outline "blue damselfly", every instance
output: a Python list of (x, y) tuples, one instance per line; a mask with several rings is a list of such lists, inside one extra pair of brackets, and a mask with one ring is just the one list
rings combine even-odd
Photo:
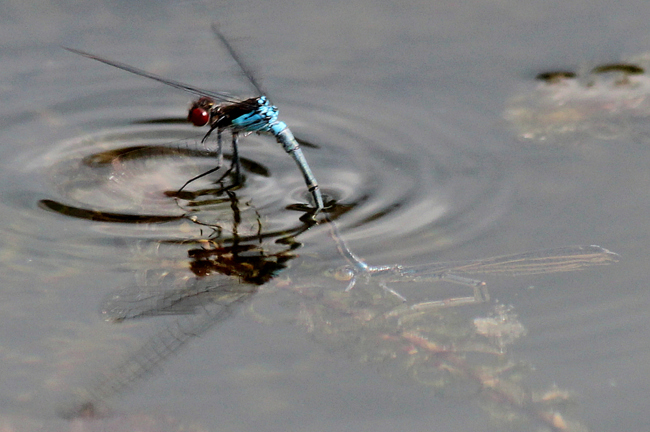
[(220, 169), (222, 165), (222, 132), (227, 130), (231, 131), (233, 152), (231, 168), (228, 172), (235, 169), (236, 185), (241, 182), (240, 164), (238, 152), (238, 139), (240, 134), (259, 133), (271, 133), (283, 148), (294, 160), (301, 171), (308, 189), (313, 198), (316, 212), (324, 208), (323, 200), (318, 184), (296, 139), (286, 124), (278, 119), (278, 110), (263, 93), (262, 89), (248, 67), (244, 64), (222, 33), (213, 25), (213, 30), (218, 39), (223, 43), (260, 95), (246, 99), (239, 99), (225, 92), (209, 91), (197, 88), (177, 81), (171, 80), (119, 62), (100, 57), (85, 51), (64, 47), (66, 50), (109, 65), (137, 75), (152, 79), (167, 85), (200, 96), (191, 104), (188, 114), (188, 121), (197, 127), (206, 126), (210, 128), (203, 138), (202, 143), (216, 130), (218, 159), (215, 167), (190, 179), (180, 188), (179, 192), (192, 182)]

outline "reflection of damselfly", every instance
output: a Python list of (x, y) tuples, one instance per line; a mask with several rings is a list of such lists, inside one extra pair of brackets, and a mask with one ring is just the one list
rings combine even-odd
[(343, 253), (350, 264), (337, 270), (335, 275), (338, 280), (350, 281), (346, 290), (351, 290), (360, 279), (367, 282), (372, 281), (378, 284), (386, 290), (405, 300), (399, 293), (388, 287), (386, 283), (411, 282), (420, 282), (444, 280), (470, 286), (474, 289), (474, 295), (470, 297), (463, 297), (427, 303), (431, 306), (461, 304), (488, 301), (489, 297), (485, 282), (469, 278), (464, 275), (483, 275), (500, 274), (516, 276), (581, 270), (589, 266), (609, 264), (618, 261), (619, 255), (599, 246), (573, 246), (472, 260), (449, 262), (442, 262), (408, 266), (400, 265), (370, 266), (361, 260), (349, 250), (340, 237), (338, 237), (339, 248)]
[(83, 51), (67, 48), (67, 50), (141, 76), (155, 80), (170, 86), (200, 96), (189, 108), (188, 120), (196, 126), (210, 126), (209, 130), (203, 138), (203, 143), (215, 129), (217, 131), (218, 159), (215, 167), (187, 181), (179, 191), (195, 180), (219, 170), (222, 164), (222, 132), (227, 130), (231, 131), (233, 152), (231, 168), (224, 176), (234, 168), (237, 185), (241, 182), (240, 164), (238, 152), (238, 134), (263, 133), (270, 133), (290, 156), (294, 159), (302, 173), (307, 187), (313, 198), (317, 212), (325, 206), (316, 180), (294, 136), (286, 124), (278, 119), (278, 108), (272, 105), (249, 68), (245, 65), (224, 36), (213, 26), (215, 34), (228, 50), (260, 95), (243, 100), (226, 93), (204, 90), (158, 76), (125, 64), (99, 57)]

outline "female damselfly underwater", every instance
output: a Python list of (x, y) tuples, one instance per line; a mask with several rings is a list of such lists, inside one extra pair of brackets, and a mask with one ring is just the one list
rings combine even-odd
[[(235, 228), (230, 235), (204, 238), (182, 242), (189, 246), (187, 264), (147, 271), (146, 283), (127, 286), (111, 292), (101, 303), (102, 316), (107, 322), (118, 323), (150, 317), (167, 318), (151, 337), (108, 370), (99, 372), (89, 384), (75, 390), (72, 401), (61, 408), (60, 415), (66, 418), (101, 416), (110, 400), (136, 385), (189, 343), (244, 309), (258, 319), (262, 319), (252, 301), (258, 296), (289, 296), (299, 309), (295, 322), (305, 327), (309, 335), (321, 344), (342, 349), (365, 362), (392, 363), (397, 371), (405, 367), (412, 380), (443, 390), (456, 386), (485, 388), (479, 399), (499, 401), (497, 409), (509, 411), (528, 422), (553, 426), (561, 418), (556, 409), (567, 402), (562, 396), (539, 403), (516, 399), (523, 390), (515, 379), (507, 376), (514, 366), (504, 359), (504, 344), (526, 332), (509, 309), (496, 306), (497, 316), (476, 319), (472, 322), (458, 321), (451, 311), (462, 305), (486, 303), (489, 299), (486, 282), (467, 277), (471, 275), (529, 275), (573, 271), (618, 262), (618, 255), (598, 246), (573, 246), (463, 261), (426, 263), (417, 265), (396, 264), (380, 266), (370, 265), (350, 250), (335, 224), (326, 217), (322, 222), (308, 221), (305, 226), (268, 244), (260, 240), (266, 236), (262, 226), (257, 236), (239, 237)], [(339, 256), (348, 264), (334, 269), (325, 268), (312, 258), (298, 259), (296, 237), (315, 225), (326, 225)], [(475, 295), (434, 301), (409, 301), (390, 285), (444, 281), (471, 287)], [(468, 363), (467, 357), (479, 353), (482, 360), (477, 364)], [(239, 204), (234, 193), (229, 191), (235, 209)], [(277, 244), (285, 244), (285, 248), (276, 250)]]

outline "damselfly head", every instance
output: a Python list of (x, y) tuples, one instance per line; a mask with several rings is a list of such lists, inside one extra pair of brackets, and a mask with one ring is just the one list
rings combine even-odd
[(333, 275), (336, 280), (341, 281), (350, 281), (354, 279), (356, 275), (354, 268), (348, 265), (337, 268)]
[(211, 115), (211, 110), (215, 104), (214, 100), (208, 97), (202, 97), (195, 101), (191, 106), (188, 113), (188, 121), (194, 125), (199, 127), (207, 125), (210, 121)]

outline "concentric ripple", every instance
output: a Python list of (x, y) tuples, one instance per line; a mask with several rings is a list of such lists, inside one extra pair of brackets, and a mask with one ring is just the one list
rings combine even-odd
[[(503, 170), (490, 154), (479, 146), (484, 132), (461, 122), (469, 116), (460, 108), (455, 108), (444, 101), (433, 109), (430, 122), (416, 129), (405, 117), (398, 123), (393, 120), (394, 111), (409, 112), (391, 105), (374, 105), (370, 117), (362, 114), (369, 104), (352, 97), (333, 109), (297, 102), (282, 104), (281, 117), (303, 143), (303, 150), (320, 184), (326, 200), (346, 209), (340, 223), (346, 235), (360, 247), (374, 248), (378, 242), (392, 245), (385, 257), (425, 253), (469, 240), (497, 217), (507, 196)], [(41, 201), (40, 207), (78, 218), (126, 224), (158, 223), (160, 232), (152, 238), (176, 237), (177, 224), (163, 225), (185, 218), (208, 225), (227, 219), (233, 200), (224, 190), (234, 182), (231, 175), (217, 182), (230, 164), (229, 135), (224, 133), (225, 161), (221, 171), (191, 183), (182, 193), (177, 191), (187, 180), (216, 166), (215, 141), (200, 142), (204, 132), (182, 123), (182, 105), (178, 117), (152, 114), (118, 126), (105, 127), (55, 142), (29, 165), (31, 170), (44, 171), (55, 198)], [(310, 198), (298, 169), (271, 136), (254, 134), (239, 139), (244, 183), (230, 190), (250, 211), (251, 219), (262, 218), (266, 230), (279, 233), (298, 229), (300, 213), (288, 210), (299, 204), (310, 204)], [(107, 226), (98, 229), (124, 233), (130, 229)], [(114, 107), (97, 107), (98, 111), (116, 111)], [(141, 112), (151, 112), (142, 106)]]

